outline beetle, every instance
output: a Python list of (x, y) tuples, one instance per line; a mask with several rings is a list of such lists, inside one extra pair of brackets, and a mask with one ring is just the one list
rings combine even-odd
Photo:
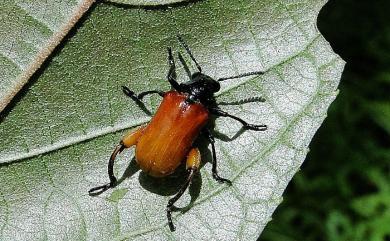
[(185, 159), (188, 173), (187, 179), (176, 194), (168, 202), (166, 209), (168, 224), (171, 231), (175, 230), (171, 215), (174, 203), (181, 197), (186, 190), (199, 169), (201, 161), (201, 155), (199, 149), (193, 145), (195, 141), (200, 135), (204, 135), (211, 145), (212, 153), (212, 177), (220, 183), (232, 184), (230, 180), (220, 177), (217, 170), (217, 163), (214, 137), (210, 129), (206, 124), (210, 121), (211, 116), (231, 118), (242, 123), (245, 130), (263, 131), (267, 129), (267, 125), (258, 125), (250, 124), (240, 118), (221, 110), (216, 102), (214, 94), (220, 90), (220, 81), (264, 74), (261, 70), (223, 78), (215, 79), (203, 73), (201, 68), (190, 49), (181, 36), (178, 36), (178, 40), (194, 63), (198, 71), (191, 73), (188, 66), (181, 53), (178, 51), (178, 57), (188, 76), (190, 81), (179, 84), (176, 79), (176, 67), (171, 48), (167, 47), (169, 68), (167, 77), (172, 89), (167, 92), (153, 90), (142, 92), (137, 95), (127, 87), (122, 86), (124, 94), (136, 102), (141, 103), (144, 96), (152, 94), (159, 94), (163, 99), (155, 114), (147, 125), (142, 126), (124, 136), (113, 152), (108, 163), (108, 174), (110, 182), (104, 185), (89, 189), (89, 195), (96, 195), (117, 185), (117, 180), (113, 172), (114, 161), (117, 155), (127, 148), (135, 145), (135, 160), (143, 172), (155, 177), (162, 177), (172, 174)]

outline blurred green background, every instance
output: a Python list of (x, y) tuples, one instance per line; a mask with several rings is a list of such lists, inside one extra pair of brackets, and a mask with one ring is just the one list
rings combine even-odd
[(261, 236), (260, 241), (320, 240), (343, 241), (354, 240), (375, 241), (390, 241), (390, 0), (365, 1), (361, 0), (331, 0), (321, 12), (318, 21), (320, 31), (331, 44), (334, 49), (347, 63), (339, 88), (340, 93), (328, 112), (328, 117), (317, 133), (310, 147), (311, 150), (304, 164), (290, 184), (284, 195), (284, 201), (277, 209), (273, 217)]

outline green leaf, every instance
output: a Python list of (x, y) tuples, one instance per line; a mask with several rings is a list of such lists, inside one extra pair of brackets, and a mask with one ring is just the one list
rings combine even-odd
[[(344, 63), (331, 49), (316, 28), (316, 18), (325, 1), (255, 1), (215, 0), (198, 2), (166, 9), (143, 9), (139, 7), (126, 7), (102, 3), (96, 5), (80, 28), (25, 94), (5, 116), (0, 127), (1, 144), (0, 189), (0, 234), (1, 240), (77, 240), (175, 239), (198, 240), (210, 239), (253, 240), (258, 237), (281, 199), (282, 192), (305, 158), (310, 140), (326, 116), (326, 110), (337, 94), (337, 87)], [(165, 207), (169, 198), (177, 191), (186, 176), (183, 171), (168, 178), (154, 179), (138, 171), (132, 159), (135, 149), (125, 150), (116, 161), (115, 172), (120, 177), (125, 171), (126, 177), (120, 185), (96, 197), (87, 196), (88, 189), (107, 182), (107, 161), (114, 147), (126, 130), (147, 122), (151, 118), (131, 100), (121, 93), (120, 85), (126, 85), (136, 92), (153, 89), (168, 90), (166, 46), (172, 46), (175, 51), (184, 51), (177, 42), (176, 34), (181, 34), (188, 43), (206, 73), (215, 78), (256, 70), (265, 70), (265, 75), (225, 81), (216, 98), (221, 102), (235, 102), (251, 97), (265, 97), (265, 102), (258, 101), (237, 105), (221, 105), (222, 109), (239, 116), (252, 123), (267, 124), (270, 128), (264, 132), (245, 131), (238, 135), (241, 125), (232, 119), (217, 118), (216, 125), (217, 140), (216, 144), (220, 175), (234, 181), (232, 186), (218, 184), (211, 176), (210, 153), (205, 142), (201, 142), (204, 165), (199, 176), (177, 204), (183, 211), (173, 213), (177, 231), (171, 234), (167, 226)], [(157, 108), (160, 97), (146, 98), (146, 107), (153, 113)], [(179, 81), (187, 81), (183, 68), (178, 68)]]
[(372, 117), (378, 124), (380, 126), (389, 134), (390, 134), (390, 104), (389, 102), (381, 101), (383, 102), (378, 101), (376, 102), (371, 102), (367, 105), (369, 109), (370, 113)]
[[(143, 6), (159, 6), (172, 4), (176, 4), (182, 2), (187, 2), (190, 0), (110, 0), (109, 2), (115, 3), (126, 4), (134, 6), (138, 5)], [(193, 2), (195, 1), (193, 0), (192, 0)], [(196, 1), (198, 0), (194, 0)]]
[(12, 98), (23, 86), (53, 50), (82, 15), (91, 5), (95, 1), (91, 0), (75, 0), (55, 1), (49, 4), (44, 0), (0, 0), (0, 64), (1, 68), (0, 87), (0, 111), (2, 111)]

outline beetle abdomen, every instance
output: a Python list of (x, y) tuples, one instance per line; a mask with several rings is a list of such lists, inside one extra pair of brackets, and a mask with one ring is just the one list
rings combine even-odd
[(166, 93), (156, 113), (146, 128), (139, 140), (136, 147), (136, 159), (142, 170), (153, 176), (165, 176), (171, 174), (180, 164), (185, 158), (203, 126), (207, 123), (209, 115), (208, 110), (201, 104), (197, 103), (189, 104), (186, 100), (186, 95), (175, 91), (171, 91)]

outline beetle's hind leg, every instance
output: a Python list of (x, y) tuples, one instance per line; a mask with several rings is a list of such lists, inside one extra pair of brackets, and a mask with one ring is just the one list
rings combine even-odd
[(217, 166), (217, 161), (215, 147), (215, 139), (213, 135), (210, 131), (209, 129), (205, 129), (204, 132), (207, 138), (211, 145), (212, 149), (212, 175), (214, 179), (221, 183), (226, 183), (230, 185), (233, 183), (230, 180), (223, 178), (218, 175)]
[(153, 90), (142, 92), (137, 95), (127, 87), (126, 86), (122, 86), (122, 89), (124, 94), (129, 97), (136, 102), (142, 102), (143, 97), (147, 95), (153, 94), (157, 94), (161, 96), (162, 97), (164, 97), (165, 92), (157, 90)]
[(117, 180), (115, 176), (114, 177), (113, 169), (114, 161), (117, 154), (122, 152), (124, 149), (125, 148), (123, 144), (119, 144), (115, 149), (112, 154), (109, 160), (108, 165), (108, 174), (110, 181), (109, 183), (99, 186), (92, 188), (88, 191), (90, 195), (97, 195), (105, 191), (110, 188), (115, 186), (117, 184)]
[(136, 144), (138, 140), (141, 136), (142, 135), (145, 128), (146, 127), (142, 126), (135, 130), (124, 136), (117, 147), (115, 149), (110, 157), (108, 164), (108, 174), (110, 182), (104, 185), (98, 186), (93, 188), (88, 191), (89, 195), (93, 195), (91, 196), (97, 195), (105, 191), (110, 188), (115, 187), (117, 184), (117, 179), (114, 174), (113, 170), (115, 158), (116, 158), (117, 154), (121, 153), (125, 148), (128, 148)]
[(189, 172), (189, 174), (187, 178), (185, 183), (182, 186), (176, 195), (168, 201), (167, 208), (166, 207), (168, 223), (169, 227), (172, 232), (175, 231), (175, 227), (173, 223), (171, 214), (174, 203), (181, 197), (188, 187), (189, 185), (192, 181), (199, 168), (201, 160), (201, 156), (198, 148), (192, 148), (189, 153), (187, 157), (186, 164), (186, 168)]

